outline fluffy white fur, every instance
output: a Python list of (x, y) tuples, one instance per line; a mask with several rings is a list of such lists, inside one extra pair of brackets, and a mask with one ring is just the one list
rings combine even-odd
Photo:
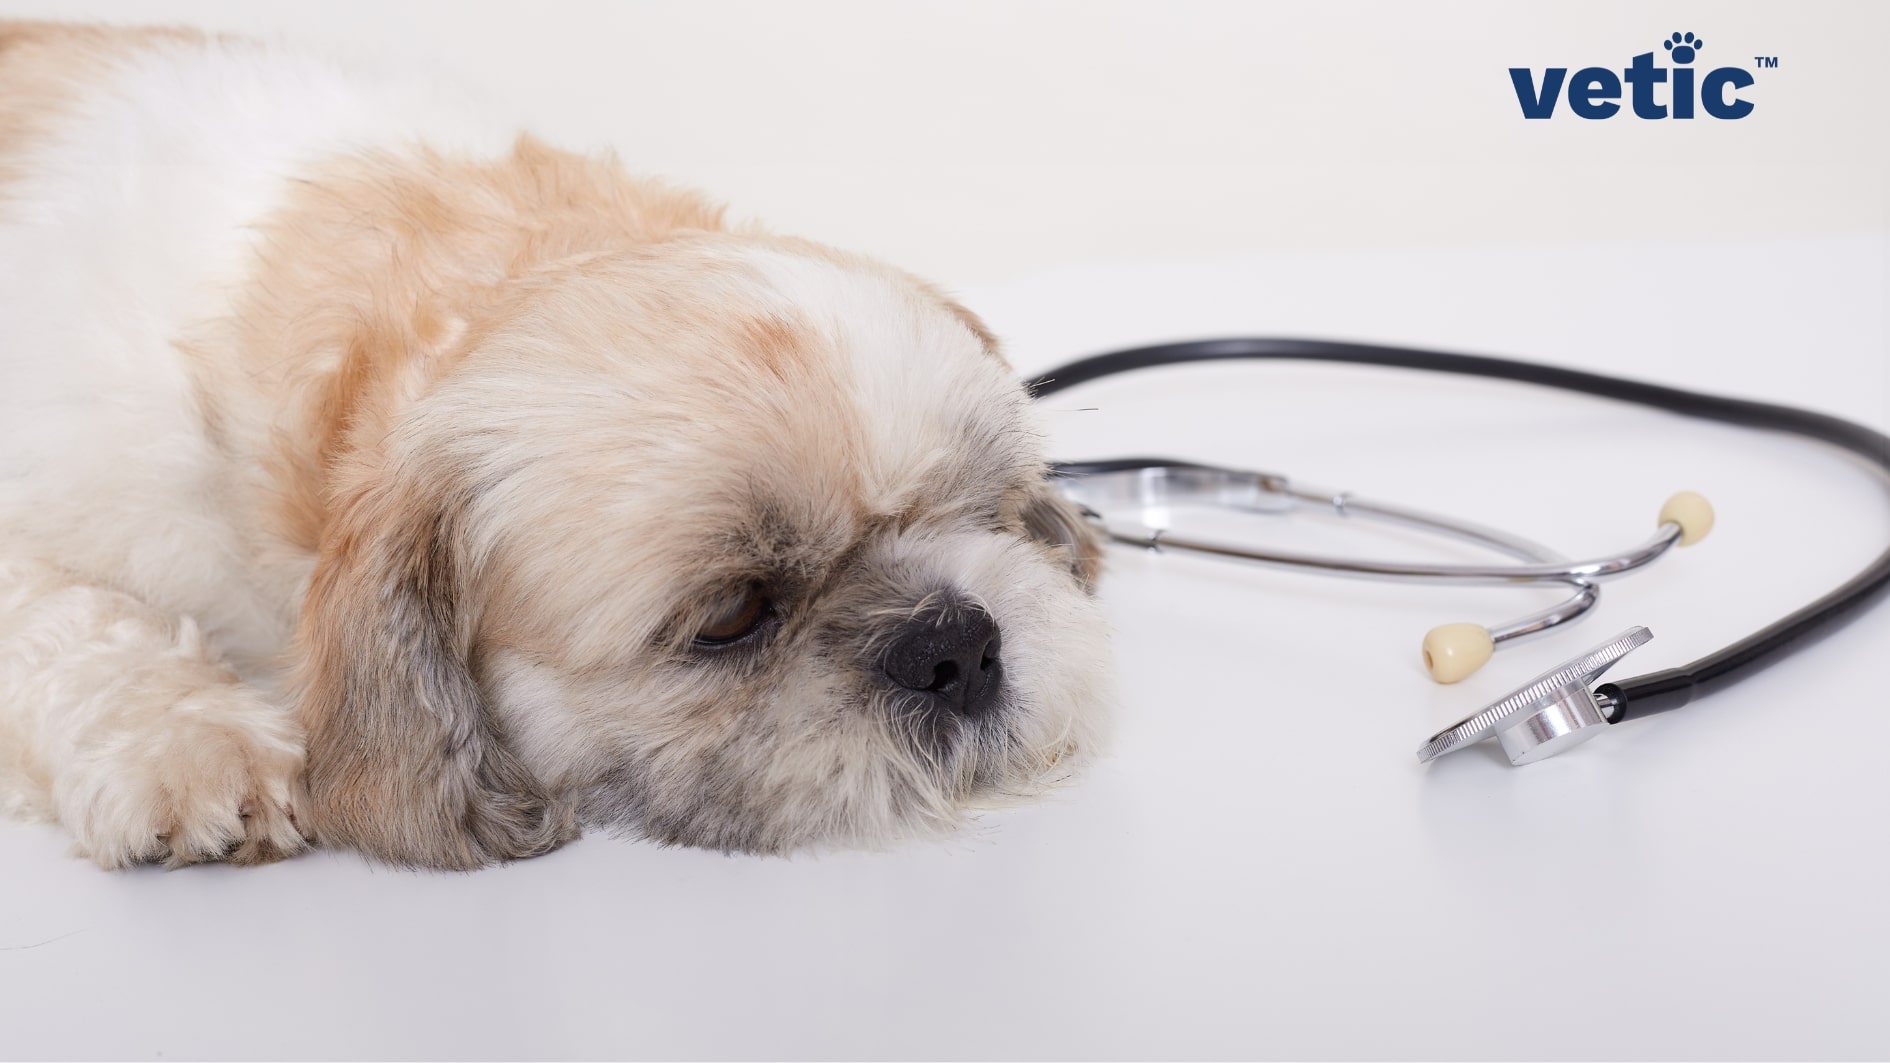
[[(376, 79), (243, 42), (0, 24), (0, 566), (0, 799), (11, 812), (58, 819), (99, 864), (269, 859), (297, 851), (311, 834), (399, 863), (465, 868), (546, 851), (589, 823), (667, 841), (764, 853), (949, 827), (976, 802), (1040, 786), (1098, 743), (1109, 682), (1101, 620), (1088, 592), (1097, 544), (1048, 484), (1026, 399), (975, 317), (904, 273), (810, 244), (724, 228), (712, 207), (470, 121), (418, 82)], [(876, 663), (895, 631), (952, 620), (981, 609), (1002, 629), (1003, 697), (989, 719), (939, 718), (928, 700), (888, 686)], [(767, 627), (732, 651), (689, 637), (731, 592), (767, 595)]]

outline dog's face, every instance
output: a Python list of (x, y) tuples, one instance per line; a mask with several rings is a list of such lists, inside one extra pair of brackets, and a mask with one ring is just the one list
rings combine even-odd
[(329, 533), (304, 613), (301, 715), (308, 729), (316, 830), (398, 862), (463, 867), (538, 853), (573, 834), (576, 821), (621, 828), (667, 842), (764, 853), (822, 844), (863, 844), (957, 824), (971, 803), (1035, 789), (1097, 743), (1110, 686), (1103, 623), (1090, 594), (1098, 543), (1049, 484), (1027, 397), (974, 317), (905, 275), (806, 245), (715, 234), (571, 264), (531, 280), (457, 341), (461, 353), (416, 393)]

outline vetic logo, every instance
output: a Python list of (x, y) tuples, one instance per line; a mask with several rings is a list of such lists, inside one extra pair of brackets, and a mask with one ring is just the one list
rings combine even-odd
[[(1657, 98), (1657, 86), (1668, 83), (1670, 70), (1654, 65), (1655, 53), (1651, 51), (1634, 56), (1618, 77), (1612, 69), (1591, 66), (1575, 71), (1571, 78), (1567, 67), (1546, 68), (1539, 83), (1529, 68), (1508, 69), (1524, 118), (1545, 119), (1552, 118), (1566, 82), (1568, 109), (1583, 119), (1606, 119), (1619, 112), (1624, 80), (1629, 88), (1634, 116), (1643, 119), (1693, 119), (1696, 105), (1709, 116), (1720, 119), (1741, 119), (1753, 112), (1754, 104), (1734, 94), (1756, 83), (1752, 72), (1734, 65), (1712, 69), (1699, 78), (1696, 94), (1696, 70), (1691, 66), (1706, 43), (1691, 32), (1676, 32), (1661, 43), (1673, 60), (1670, 106)], [(1755, 67), (1777, 67), (1777, 57), (1755, 57)]]

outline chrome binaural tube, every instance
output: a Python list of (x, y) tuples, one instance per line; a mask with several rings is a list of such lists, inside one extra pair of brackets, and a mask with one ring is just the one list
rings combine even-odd
[[(1470, 522), (1363, 499), (1351, 494), (1296, 486), (1284, 475), (1147, 459), (1059, 467), (1059, 484), (1112, 541), (1160, 550), (1175, 550), (1329, 574), (1384, 579), (1503, 585), (1561, 583), (1574, 592), (1555, 606), (1488, 628), (1492, 644), (1530, 638), (1582, 617), (1599, 602), (1596, 582), (1650, 564), (1677, 543), (1682, 533), (1678, 524), (1664, 522), (1648, 541), (1617, 555), (1574, 561), (1527, 539)], [(1344, 518), (1359, 518), (1412, 528), (1480, 546), (1517, 559), (1521, 564), (1468, 565), (1386, 561), (1337, 557), (1236, 545), (1169, 530), (1167, 510), (1202, 506), (1263, 514), (1280, 514), (1311, 506)], [(1111, 520), (1109, 513), (1127, 508), (1162, 515), (1132, 527)]]

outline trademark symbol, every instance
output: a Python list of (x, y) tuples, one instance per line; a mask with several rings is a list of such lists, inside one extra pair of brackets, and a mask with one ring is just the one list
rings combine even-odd
[(1778, 58), (1775, 56), (1754, 56), (1755, 68), (1778, 68)]

